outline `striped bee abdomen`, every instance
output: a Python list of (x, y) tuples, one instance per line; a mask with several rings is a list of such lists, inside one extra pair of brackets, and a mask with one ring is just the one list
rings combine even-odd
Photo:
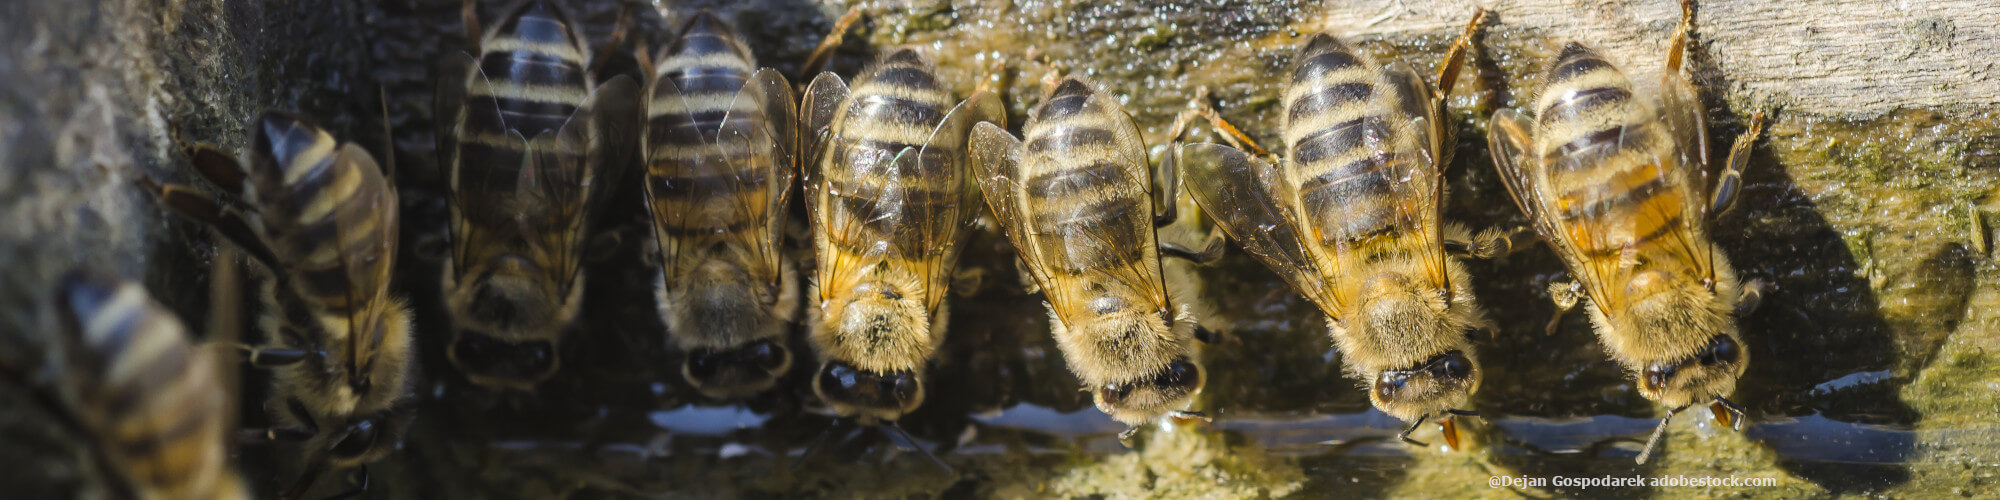
[(286, 268), (272, 271), (285, 274), (293, 289), (325, 314), (347, 315), (384, 291), (394, 262), (394, 241), (398, 237), (395, 196), (377, 164), (356, 145), (342, 145), (325, 131), (296, 116), (271, 111), (257, 121), (247, 180), (255, 187), (250, 202), (259, 209), (260, 236)]
[(927, 62), (907, 48), (883, 58), (855, 79), (852, 96), (835, 118), (837, 140), (831, 147), (829, 162), (840, 167), (824, 169), (829, 194), (835, 197), (833, 219), (859, 221), (864, 231), (829, 239), (845, 251), (864, 254), (880, 252), (872, 247), (875, 241), (885, 241), (909, 255), (944, 255), (952, 245), (938, 245), (933, 236), (954, 233), (960, 221), (925, 215), (946, 212), (963, 199), (966, 178), (959, 165), (965, 140), (962, 134), (934, 133), (955, 104), (950, 91), (938, 81)]
[(1548, 168), (1549, 181), (1554, 190), (1557, 212), (1551, 215), (1562, 221), (1590, 220), (1590, 224), (1568, 224), (1572, 239), (1588, 254), (1609, 255), (1649, 243), (1683, 224), (1683, 205), (1698, 196), (1669, 181), (1663, 170), (1676, 167), (1660, 163), (1675, 160), (1673, 137), (1658, 120), (1658, 111), (1647, 101), (1636, 99), (1626, 75), (1595, 52), (1577, 43), (1568, 44), (1548, 73), (1547, 82), (1535, 104), (1539, 140), (1536, 146)]
[(1412, 181), (1413, 169), (1425, 168), (1420, 142), (1406, 125), (1411, 119), (1399, 104), (1406, 97), (1385, 79), (1382, 69), (1338, 39), (1324, 34), (1317, 36), (1297, 54), (1291, 80), (1284, 95), (1284, 152), (1297, 183), (1302, 204), (1323, 245), (1349, 245), (1368, 241), (1378, 236), (1410, 229), (1397, 226), (1399, 221), (1421, 220), (1413, 211), (1432, 208), (1404, 202), (1398, 194), (1399, 183)]
[(769, 171), (775, 161), (765, 137), (719, 136), (722, 129), (751, 130), (768, 121), (761, 92), (741, 93), (756, 67), (753, 55), (727, 22), (704, 10), (690, 20), (656, 66), (656, 87), (650, 98), (646, 143), (653, 209), (665, 237), (719, 237), (762, 229), (763, 221), (755, 219), (769, 203), (771, 180), (760, 173)]
[(498, 105), (498, 120), (468, 120), (466, 127), (476, 132), (502, 132), (501, 127), (518, 131), (529, 138), (546, 131), (558, 130), (587, 97), (592, 83), (586, 69), (586, 56), (579, 38), (573, 33), (565, 15), (545, 0), (536, 0), (524, 4), (516, 15), (507, 17), (494, 33), (483, 40), (478, 66), (490, 83), (488, 88), (473, 87), (467, 92), (470, 97), (493, 97)]
[(85, 272), (72, 272), (61, 277), (57, 297), (58, 313), (65, 330), (65, 377), (71, 405), (105, 452), (143, 498), (210, 498), (241, 495), (227, 463), (227, 394), (214, 359), (193, 347), (182, 323), (136, 284)]
[(1152, 207), (1146, 179), (1130, 176), (1129, 171), (1147, 171), (1148, 165), (1129, 165), (1134, 160), (1145, 162), (1144, 157), (1131, 158), (1127, 149), (1137, 147), (1122, 143), (1116, 127), (1130, 127), (1122, 110), (1107, 108), (1092, 100), (1094, 91), (1086, 83), (1071, 79), (1057, 87), (1024, 128), (1025, 140), (1023, 159), (1025, 202), (1041, 208), (1034, 219), (1026, 222), (1038, 234), (1074, 236), (1039, 239), (1042, 253), (1057, 270), (1075, 274), (1130, 265), (1153, 253)]

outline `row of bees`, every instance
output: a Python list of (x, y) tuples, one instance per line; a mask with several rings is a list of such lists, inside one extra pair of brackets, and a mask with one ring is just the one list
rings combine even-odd
[[(437, 98), (440, 161), (450, 209), (442, 291), (453, 332), (413, 332), (410, 308), (389, 288), (398, 244), (398, 190), (371, 155), (297, 117), (273, 112), (253, 121), (247, 163), (209, 147), (190, 147), (191, 165), (207, 186), (147, 184), (168, 209), (207, 225), (263, 268), (261, 345), (245, 347), (251, 365), (275, 370), (265, 439), (302, 442), (306, 471), (285, 494), (298, 497), (324, 471), (359, 468), (395, 450), (413, 416), (412, 338), (448, 334), (450, 362), (477, 385), (527, 391), (559, 369), (558, 342), (578, 317), (584, 256), (615, 189), (641, 189), (658, 263), (656, 303), (691, 384), (713, 398), (742, 398), (768, 390), (799, 362), (784, 340), (801, 322), (813, 349), (812, 391), (839, 417), (889, 427), (924, 402), (926, 365), (945, 339), (949, 293), (971, 281), (955, 265), (969, 232), (997, 226), (1016, 248), (1026, 282), (1044, 296), (1056, 342), (1099, 409), (1129, 426), (1204, 418), (1190, 406), (1205, 382), (1200, 350), (1220, 334), (1206, 327), (1191, 267), (1220, 257), (1230, 241), (1280, 275), (1323, 312), (1346, 367), (1380, 410), (1410, 423), (1402, 438), (1434, 418), (1451, 446), (1482, 375), (1473, 339), (1493, 333), (1460, 259), (1505, 255), (1541, 236), (1578, 279), (1551, 288), (1564, 310), (1582, 300), (1607, 351), (1631, 372), (1641, 393), (1674, 412), (1708, 403), (1717, 423), (1740, 425), (1742, 410), (1727, 399), (1748, 362), (1734, 319), (1755, 306), (1762, 284), (1740, 282), (1707, 229), (1732, 204), (1757, 126), (1738, 140), (1725, 163), (1711, 167), (1701, 100), (1679, 66), (1692, 15), (1686, 4), (1658, 88), (1644, 93), (1619, 68), (1575, 42), (1554, 61), (1528, 115), (1504, 109), (1491, 118), (1488, 139), (1500, 175), (1534, 229), (1473, 231), (1440, 218), (1441, 172), (1458, 144), (1444, 108), (1464, 52), (1485, 17), (1477, 13), (1432, 82), (1405, 63), (1379, 61), (1326, 34), (1305, 41), (1287, 71), (1277, 152), (1268, 154), (1205, 109), (1182, 115), (1174, 133), (1204, 118), (1232, 144), (1174, 144), (1155, 162), (1119, 101), (1083, 79), (1049, 78), (1019, 137), (1007, 131), (1004, 106), (990, 88), (959, 101), (920, 53), (892, 51), (848, 81), (824, 72), (799, 89), (773, 69), (762, 69), (728, 22), (697, 13), (650, 65), (646, 82), (593, 76), (596, 56), (562, 10), (543, 0), (523, 0), (482, 31), (468, 2), (466, 18), (477, 47), (444, 75)], [(241, 494), (219, 451), (227, 438), (211, 371), (173, 317), (131, 283), (79, 273), (63, 280), (61, 364), (76, 373), (51, 393), (95, 434), (137, 492), (172, 498)], [(810, 237), (790, 234), (793, 194), (802, 195)], [(640, 188), (621, 183), (620, 161), (637, 157), (644, 166)], [(838, 42), (835, 34), (806, 65), (817, 69)]]

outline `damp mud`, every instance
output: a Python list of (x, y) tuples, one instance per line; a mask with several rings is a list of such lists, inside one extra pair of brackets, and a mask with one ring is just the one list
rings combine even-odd
[[(710, 400), (689, 385), (657, 314), (642, 243), (629, 241), (590, 268), (583, 316), (562, 343), (562, 371), (530, 393), (497, 393), (471, 385), (446, 360), (437, 265), (405, 245), (397, 286), (418, 312), (421, 385), (415, 427), (399, 452), (368, 468), (368, 498), (887, 497), (1109, 498), (1402, 497), (1648, 497), (1689, 494), (1746, 498), (1993, 496), (2000, 479), (2000, 271), (1992, 251), (2000, 213), (2000, 105), (1906, 106), (1884, 112), (1814, 109), (1737, 86), (1723, 56), (1697, 46), (1691, 60), (1705, 100), (1716, 159), (1760, 110), (1772, 118), (1751, 157), (1739, 203), (1712, 232), (1740, 275), (1773, 283), (1760, 308), (1740, 322), (1751, 362), (1733, 399), (1748, 410), (1742, 431), (1719, 428), (1700, 407), (1674, 418), (1659, 456), (1643, 466), (1632, 462), (1665, 410), (1643, 398), (1577, 313), (1543, 333), (1554, 309), (1546, 289), (1566, 272), (1544, 245), (1467, 265), (1498, 332), (1477, 342), (1484, 374), (1462, 449), (1445, 450), (1434, 424), (1399, 442), (1403, 423), (1371, 408), (1361, 385), (1344, 376), (1319, 311), (1238, 249), (1198, 272), (1223, 341), (1204, 350), (1207, 383), (1195, 405), (1212, 419), (1147, 425), (1129, 449), (1117, 439), (1124, 427), (1095, 409), (1050, 338), (1047, 309), (1017, 282), (1011, 246), (989, 227), (977, 230), (960, 265), (987, 270), (981, 287), (951, 300), (951, 329), (928, 374), (927, 401), (898, 424), (908, 435), (831, 419), (810, 388), (814, 362), (804, 359), (770, 391), (743, 401)], [(139, 177), (190, 178), (174, 137), (240, 148), (245, 120), (264, 108), (297, 111), (378, 152), (393, 150), (404, 191), (405, 236), (442, 228), (442, 196), (424, 187), (435, 178), (430, 92), (439, 58), (465, 47), (458, 2), (439, 0), (310, 1), (104, 1), (10, 3), (0, 24), (0, 120), (0, 270), (0, 355), (27, 365), (46, 342), (44, 316), (53, 275), (70, 266), (100, 267), (139, 280), (200, 332), (216, 322), (207, 299), (216, 243), (198, 226), (166, 215), (132, 184)], [(1333, 28), (1379, 58), (1399, 58), (1430, 75), (1468, 17), (1419, 6), (1372, 26), (1333, 9), (1380, 7), (1299, 1), (870, 0), (828, 69), (849, 77), (874, 56), (905, 45), (925, 52), (962, 94), (983, 83), (1003, 90), (1016, 131), (1048, 74), (1080, 74), (1122, 100), (1153, 146), (1168, 142), (1167, 128), (1201, 88), (1224, 117), (1260, 142), (1275, 142), (1281, 75), (1295, 45), (1314, 32)], [(1479, 38), (1450, 102), (1459, 145), (1446, 173), (1445, 217), (1473, 228), (1525, 226), (1494, 171), (1484, 140), (1489, 113), (1523, 106), (1566, 33), (1500, 12)], [(633, 2), (636, 35), (657, 48), (686, 12), (704, 7), (738, 22), (761, 62), (792, 76), (848, 4), (823, 0)], [(0, 483), (57, 497), (86, 493), (99, 481), (77, 444), (19, 387), (0, 387)], [(297, 446), (244, 442), (236, 456), (258, 497), (274, 497), (300, 472)], [(1489, 479), (1626, 476), (1767, 479), (1769, 486), (1593, 488)], [(611, 36), (621, 4), (567, 0), (593, 41)], [(239, 393), (242, 426), (266, 425), (264, 375), (246, 367)], [(341, 493), (358, 474), (329, 474), (307, 498)], [(1658, 9), (1645, 32), (1665, 40), (1668, 7)], [(791, 352), (811, 353), (801, 331), (793, 334)], [(1658, 62), (1632, 61), (1642, 75)], [(1214, 140), (1202, 129), (1184, 141)]]

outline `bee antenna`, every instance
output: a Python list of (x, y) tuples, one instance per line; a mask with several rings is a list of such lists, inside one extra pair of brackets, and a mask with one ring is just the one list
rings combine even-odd
[(924, 455), (941, 468), (948, 474), (956, 476), (957, 472), (927, 448), (925, 448), (896, 423), (896, 421), (891, 420), (880, 423), (880, 427), (887, 429), (894, 435), (899, 436), (904, 440), (912, 447), (920, 451)]
[(795, 472), (814, 455), (832, 434), (834, 430), (840, 426), (845, 421), (836, 419), (825, 428), (822, 432), (805, 450), (797, 461), (793, 463), (789, 471)]
[(308, 454), (301, 476), (297, 479), (285, 490), (280, 495), (280, 499), (295, 500), (303, 496), (317, 478), (325, 470), (326, 450), (315, 450)]
[(1664, 434), (1667, 429), (1672, 417), (1679, 412), (1686, 409), (1688, 406), (1682, 406), (1668, 411), (1667, 415), (1662, 418), (1656, 429), (1642, 451), (1636, 459), (1636, 463), (1641, 465), (1645, 464), (1657, 447)]
[(1430, 415), (1426, 414), (1420, 416), (1416, 421), (1412, 423), (1400, 433), (1396, 437), (1406, 443), (1421, 447), (1428, 447), (1428, 444), (1408, 437), (1421, 426)]

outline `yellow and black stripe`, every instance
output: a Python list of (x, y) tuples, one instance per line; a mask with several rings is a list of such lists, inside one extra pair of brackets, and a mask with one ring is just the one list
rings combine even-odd
[[(249, 201), (259, 209), (259, 236), (280, 262), (287, 291), (311, 306), (312, 313), (339, 320), (364, 315), (385, 299), (393, 266), (398, 228), (395, 194), (376, 163), (355, 145), (344, 146), (324, 130), (296, 116), (271, 111), (257, 120), (251, 162), (245, 177), (255, 188)], [(347, 332), (328, 332), (343, 338)]]
[[(1657, 117), (1652, 105), (1635, 99), (1631, 83), (1625, 74), (1595, 52), (1577, 43), (1567, 45), (1547, 74), (1545, 86), (1535, 104), (1539, 153), (1547, 170), (1557, 212), (1551, 215), (1563, 224), (1580, 251), (1593, 258), (1613, 257), (1629, 248), (1643, 247), (1685, 225), (1683, 205), (1695, 201), (1697, 193), (1686, 193), (1663, 173), (1662, 152), (1674, 152), (1673, 135)], [(1613, 234), (1588, 234), (1591, 228), (1621, 228)]]
[(1127, 149), (1140, 147), (1121, 143), (1115, 120), (1130, 120), (1122, 111), (1095, 105), (1093, 88), (1081, 81), (1069, 78), (1052, 90), (1024, 131), (1025, 141), (1022, 166), (1042, 165), (1048, 168), (1026, 173), (1024, 205), (1038, 207), (1033, 220), (1025, 221), (1036, 235), (1087, 234), (1096, 237), (1088, 242), (1048, 240), (1061, 247), (1042, 249), (1050, 271), (1069, 275), (1112, 274), (1111, 269), (1141, 268), (1152, 269), (1156, 245), (1148, 180), (1131, 176), (1129, 171), (1148, 171), (1148, 165), (1131, 165), (1132, 160), (1144, 161), (1144, 157), (1130, 158)]
[(730, 241), (755, 241), (762, 237), (750, 233), (765, 231), (768, 220), (746, 217), (763, 212), (744, 208), (769, 206), (772, 177), (754, 174), (777, 160), (768, 145), (744, 140), (717, 140), (721, 129), (750, 130), (769, 119), (760, 95), (737, 97), (756, 69), (754, 57), (729, 23), (704, 10), (690, 20), (656, 66), (656, 85), (671, 84), (678, 94), (660, 88), (652, 93), (648, 107), (647, 148), (649, 192), (661, 237)]
[(67, 395), (69, 409), (85, 432), (92, 434), (107, 463), (123, 476), (136, 498), (242, 498), (240, 480), (228, 463), (229, 410), (228, 395), (215, 357), (190, 345), (191, 339), (179, 319), (156, 302), (139, 285), (108, 276), (75, 271), (61, 277), (56, 300), (64, 347), (63, 390)]
[[(1298, 51), (1284, 96), (1283, 151), (1295, 171), (1302, 212), (1317, 230), (1320, 245), (1347, 247), (1365, 246), (1379, 238), (1414, 230), (1407, 222), (1433, 218), (1420, 212), (1436, 207), (1409, 201), (1399, 194), (1399, 183), (1408, 182), (1410, 170), (1428, 168), (1416, 162), (1429, 161), (1412, 133), (1403, 132), (1398, 123), (1410, 120), (1400, 103), (1407, 99), (1422, 99), (1428, 96), (1404, 96), (1384, 78), (1383, 69), (1336, 38), (1321, 33)], [(1407, 252), (1399, 245), (1373, 245), (1371, 260)]]
[[(906, 258), (949, 267), (951, 262), (934, 263), (954, 255), (957, 240), (938, 241), (937, 235), (958, 235), (961, 220), (940, 215), (973, 208), (960, 206), (970, 188), (961, 166), (965, 148), (963, 130), (935, 133), (956, 102), (926, 61), (913, 50), (903, 49), (882, 58), (856, 78), (851, 97), (835, 117), (834, 139), (824, 163), (835, 168), (823, 168), (826, 191), (831, 198), (826, 221), (847, 221), (859, 227), (854, 231), (830, 231), (826, 239), (835, 251), (859, 255), (877, 254), (876, 242), (885, 242)], [(896, 158), (904, 154), (922, 156), (899, 162)]]

